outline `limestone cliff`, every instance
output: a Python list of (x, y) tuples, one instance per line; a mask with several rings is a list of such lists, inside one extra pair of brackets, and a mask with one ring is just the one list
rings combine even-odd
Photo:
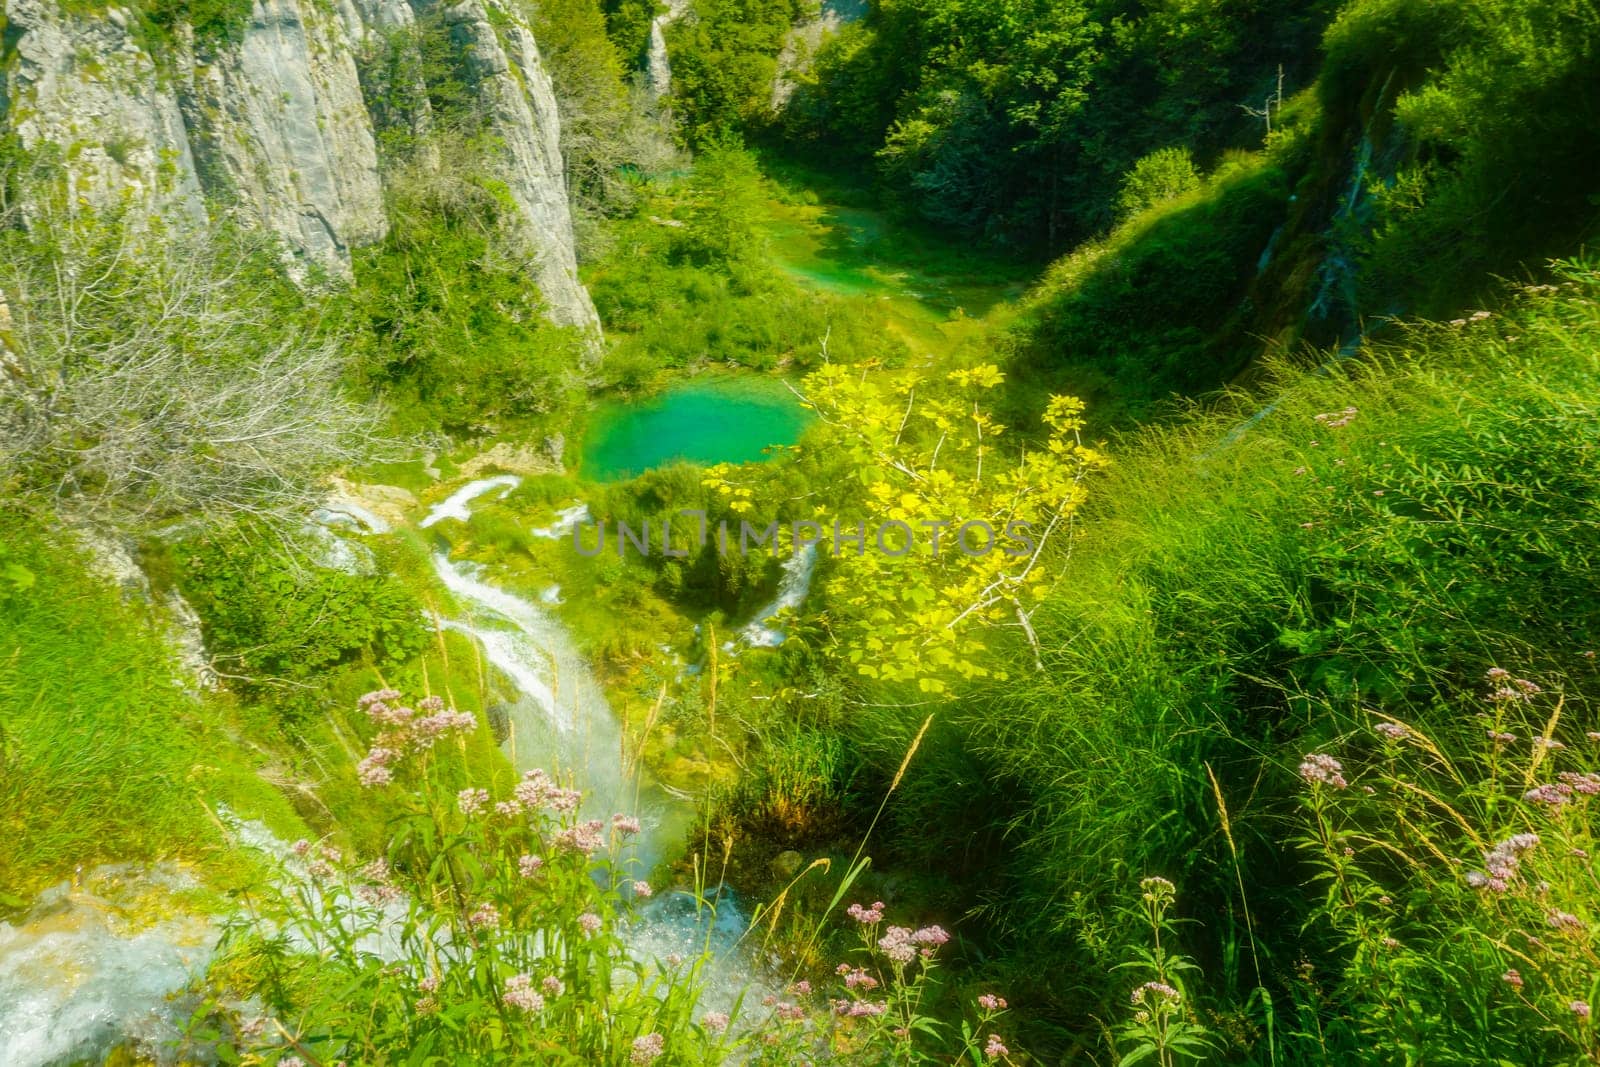
[(570, 209), (559, 140), (559, 117), (551, 80), (543, 68), (532, 31), (517, 12), (485, 0), (463, 0), (442, 11), (497, 141), (504, 177), (535, 265), (534, 273), (546, 302), (548, 316), (558, 324), (598, 329), (598, 320), (587, 292), (578, 280)]
[(191, 28), (179, 24), (156, 40), (136, 10), (111, 6), (97, 13), (69, 13), (58, 0), (6, 0), (3, 121), (29, 149), (57, 145), (66, 163), (74, 198), (101, 205), (125, 202), (132, 210), (195, 221), (226, 213), (278, 235), (298, 275), (315, 266), (336, 276), (349, 274), (351, 250), (381, 239), (387, 227), (373, 123), (363, 99), (357, 58), (377, 36), (412, 24), (418, 12), (439, 9), (498, 145), (498, 164), (515, 209), (514, 226), (552, 321), (598, 333), (598, 319), (577, 276), (556, 103), (532, 33), (515, 6), (492, 0), (464, 0), (451, 6), (423, 0), (254, 0), (247, 18), (228, 35), (200, 40)]
[(376, 148), (345, 24), (312, 0), (257, 0), (240, 44), (219, 50), (211, 62), (197, 62), (184, 93), (194, 151), (221, 189), (210, 189), (229, 210), (280, 235), (295, 253), (309, 262), (337, 272), (348, 268), (350, 248), (380, 240), (386, 230)]

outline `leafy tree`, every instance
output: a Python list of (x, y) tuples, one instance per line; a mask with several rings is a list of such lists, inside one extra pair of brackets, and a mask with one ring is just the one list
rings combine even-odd
[[(860, 551), (826, 535), (837, 569), (829, 587), (839, 609), (834, 627), (842, 657), (866, 677), (893, 683), (914, 682), (925, 692), (945, 692), (951, 678), (973, 679), (992, 674), (981, 654), (987, 635), (998, 627), (1016, 627), (1037, 650), (1031, 616), (1052, 579), (1049, 551), (1066, 539), (1074, 514), (1087, 496), (1083, 482), (1102, 460), (1078, 439), (1082, 406), (1073, 397), (1052, 397), (1044, 414), (1047, 437), (1038, 449), (1008, 456), (1001, 426), (984, 409), (983, 400), (1004, 378), (991, 364), (952, 371), (934, 385), (922, 373), (866, 374), (860, 366), (830, 363), (805, 379), (804, 394), (824, 425), (801, 458), (812, 465), (811, 484), (862, 486), (860, 504), (871, 516)], [(739, 515), (755, 512), (756, 496), (726, 465), (709, 471), (707, 481)]]
[(676, 20), (666, 32), (673, 73), (672, 99), (685, 141), (695, 148), (763, 124), (769, 114), (776, 59), (799, 8), (796, 0), (697, 0), (693, 17)]
[(715, 143), (699, 154), (689, 188), (692, 242), (702, 256), (714, 262), (733, 263), (751, 258), (760, 248), (760, 225), (765, 215), (761, 173), (750, 153), (732, 143)]

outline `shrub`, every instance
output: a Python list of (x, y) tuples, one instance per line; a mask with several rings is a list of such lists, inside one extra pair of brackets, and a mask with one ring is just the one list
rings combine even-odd
[(20, 199), (8, 199), (0, 213), (0, 286), (9, 300), (9, 364), (0, 376), (0, 475), (11, 493), (96, 522), (149, 527), (178, 518), (203, 522), (292, 513), (315, 499), (315, 482), (331, 466), (363, 459), (376, 448), (375, 411), (344, 394), (345, 339), (321, 326), (322, 300), (302, 294), (284, 275), (271, 243), (223, 224), (208, 230), (136, 224), (116, 213), (100, 213), (67, 203), (57, 172), (43, 165), (11, 158), (1, 180), (28, 189), (29, 225), (24, 229)]
[(1118, 214), (1124, 220), (1158, 204), (1178, 198), (1200, 187), (1201, 179), (1186, 148), (1174, 147), (1160, 149), (1138, 160), (1124, 177), (1117, 199)]

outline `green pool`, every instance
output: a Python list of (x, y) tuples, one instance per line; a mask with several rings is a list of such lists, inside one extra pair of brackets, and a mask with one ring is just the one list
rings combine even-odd
[(705, 376), (679, 384), (654, 397), (634, 402), (613, 401), (600, 404), (591, 418), (580, 468), (581, 476), (596, 481), (618, 481), (681, 459), (702, 464), (759, 460), (768, 445), (794, 443), (811, 417), (780, 379), (750, 375)]

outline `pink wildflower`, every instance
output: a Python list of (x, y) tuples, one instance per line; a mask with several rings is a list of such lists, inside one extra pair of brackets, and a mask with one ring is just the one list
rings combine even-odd
[(632, 885), (632, 889), (635, 896), (644, 899), (650, 898), (653, 894), (652, 888), (647, 881), (635, 881)]
[(632, 1044), (632, 1050), (630, 1054), (630, 1063), (637, 1065), (646, 1065), (652, 1063), (664, 1053), (665, 1043), (664, 1035), (653, 1032), (635, 1038)]
[(1005, 999), (991, 994), (982, 994), (977, 999), (978, 1005), (985, 1011), (992, 1012), (1006, 1009), (1007, 1003)]
[(603, 922), (599, 915), (590, 912), (579, 915), (578, 923), (586, 935), (593, 936), (601, 930)]
[(373, 747), (357, 766), (357, 774), (360, 784), (367, 787), (389, 784), (394, 779), (389, 764), (399, 759), (399, 753), (391, 749), (380, 747)]
[(481, 812), (489, 804), (490, 796), (487, 790), (479, 788), (468, 788), (460, 791), (457, 796), (458, 808), (464, 816), (471, 817)]
[(530, 854), (524, 854), (518, 858), (518, 870), (521, 877), (526, 878), (531, 878), (535, 876), (545, 863), (541, 857)]
[(912, 931), (908, 928), (890, 925), (879, 939), (877, 947), (892, 961), (902, 964), (907, 964), (913, 961), (916, 955), (916, 946), (912, 939)]
[(1177, 989), (1167, 984), (1155, 981), (1145, 983), (1133, 991), (1131, 995), (1131, 1004), (1140, 1005), (1146, 1003), (1147, 996), (1154, 994), (1165, 1000), (1177, 1001), (1181, 995)]
[(545, 993), (552, 997), (560, 997), (564, 991), (564, 983), (558, 978), (552, 975), (546, 977), (542, 980), (541, 985)]
[(1008, 1056), (1009, 1050), (1002, 1042), (997, 1034), (991, 1033), (988, 1037), (985, 1049), (985, 1057), (992, 1059)]
[(712, 1011), (704, 1014), (701, 1018), (700, 1022), (703, 1028), (709, 1032), (715, 1034), (724, 1032), (729, 1024), (729, 1016), (725, 1013)]
[(1585, 925), (1581, 919), (1575, 915), (1561, 911), (1552, 911), (1546, 917), (1547, 924), (1555, 930), (1566, 933), (1575, 933), (1583, 930)]
[(1559, 807), (1568, 803), (1573, 787), (1564, 783), (1543, 784), (1524, 793), (1524, 800), (1533, 803), (1539, 803), (1548, 805), (1552, 807)]
[(1600, 776), (1593, 773), (1562, 772), (1557, 776), (1560, 780), (1578, 794), (1589, 796), (1600, 794)]
[(1342, 773), (1342, 764), (1334, 757), (1324, 754), (1308, 754), (1298, 768), (1301, 776), (1308, 784), (1326, 784), (1338, 789), (1345, 789), (1348, 784)]
[(538, 767), (524, 773), (522, 780), (513, 788), (513, 794), (519, 804), (531, 812), (541, 808), (553, 786), (546, 772)]
[(848, 989), (860, 988), (869, 991), (877, 987), (879, 982), (863, 968), (850, 968), (848, 964), (841, 963), (837, 972), (843, 975), (845, 984)]
[(847, 909), (847, 914), (859, 923), (866, 924), (878, 923), (882, 920), (885, 905), (880, 901), (875, 903), (868, 908), (858, 904), (851, 904)]
[(641, 832), (641, 825), (639, 819), (618, 813), (612, 816), (612, 824), (614, 831), (623, 836), (631, 836)]
[(1513, 968), (1506, 971), (1501, 977), (1503, 982), (1515, 989), (1519, 990), (1523, 987), (1524, 982), (1518, 970)]
[(511, 1007), (526, 1013), (534, 1013), (542, 1010), (544, 1006), (544, 998), (538, 993), (533, 991), (531, 977), (526, 974), (519, 974), (507, 979), (503, 996), (505, 1003)]
[(604, 824), (601, 820), (590, 820), (558, 832), (553, 839), (553, 843), (556, 847), (586, 856), (591, 855), (602, 847), (604, 842), (600, 834)]
[(1589, 1019), (1591, 1012), (1590, 1007), (1587, 1002), (1579, 1000), (1575, 1000), (1569, 1003), (1569, 1010), (1576, 1016), (1581, 1019)]

